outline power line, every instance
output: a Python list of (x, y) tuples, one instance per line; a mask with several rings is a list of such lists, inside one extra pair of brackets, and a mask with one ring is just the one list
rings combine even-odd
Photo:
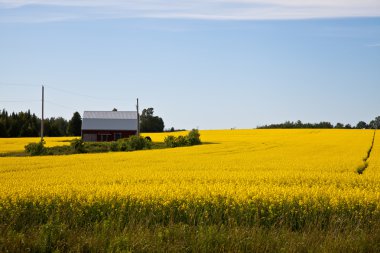
[(0, 102), (4, 102), (7, 103), (10, 102), (8, 103), (19, 102), (38, 102), (41, 100), (0, 100)]
[(55, 90), (69, 94), (78, 96), (85, 97), (96, 100), (101, 100), (106, 101), (104, 100), (111, 101), (124, 101), (126, 100), (120, 99), (114, 99), (110, 98), (106, 99), (103, 97), (97, 97), (83, 94), (67, 90), (59, 88), (54, 87), (49, 85), (44, 85), (47, 87), (51, 89)]
[(14, 83), (0, 82), (0, 86), (15, 86), (30, 87), (39, 87), (42, 85), (34, 84), (18, 83)]
[(65, 108), (72, 110), (77, 110), (77, 108), (72, 107), (56, 103), (49, 100), (45, 100), (45, 102), (46, 102), (53, 105)]
[[(71, 90), (59, 88), (51, 85), (44, 85), (45, 89), (48, 88), (49, 90), (53, 90), (57, 91), (62, 94), (63, 93), (73, 95), (84, 98), (90, 99), (96, 101), (121, 102), (126, 102), (126, 100), (125, 99), (121, 99), (109, 98), (99, 97), (83, 94)], [(37, 87), (41, 87), (41, 85), (40, 84), (24, 83), (16, 83), (4, 82), (0, 82), (0, 86), (17, 87), (30, 87), (34, 88)], [(42, 100), (28, 99), (7, 99), (3, 100), (0, 100), (0, 102), (5, 103), (22, 103), (39, 102)], [(57, 103), (50, 100), (45, 100), (46, 103), (56, 106), (76, 111), (78, 111), (78, 108), (76, 108), (69, 106)]]
[[(125, 101), (124, 99), (110, 98), (98, 97), (80, 93), (73, 91), (55, 87), (56, 86), (49, 85), (45, 85), (44, 84), (45, 88), (47, 88), (61, 92), (73, 95), (87, 98), (95, 100), (110, 101)], [(41, 87), (41, 84), (35, 84), (29, 83), (31, 84), (23, 83), (16, 83), (0, 82), (0, 86), (27, 87)]]

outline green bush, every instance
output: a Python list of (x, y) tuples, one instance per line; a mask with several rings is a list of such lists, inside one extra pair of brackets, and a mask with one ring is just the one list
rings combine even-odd
[(119, 147), (118, 142), (111, 142), (110, 145), (110, 150), (113, 151), (119, 151)]
[(142, 137), (134, 135), (132, 135), (127, 139), (129, 150), (135, 150), (150, 149), (151, 145), (151, 144), (149, 141)]
[(181, 135), (177, 137), (176, 140), (176, 146), (179, 147), (185, 146), (189, 146), (190, 143), (189, 142), (187, 136), (181, 136)]
[(84, 143), (82, 139), (75, 139), (71, 141), (71, 146), (74, 152), (77, 153), (84, 153), (85, 151)]
[(151, 142), (143, 137), (133, 135), (128, 138), (119, 139), (117, 143), (118, 147), (118, 150), (123, 151), (132, 151), (137, 150), (150, 149), (152, 144), (151, 143)]
[(200, 135), (198, 130), (197, 129), (193, 129), (188, 133), (187, 138), (190, 146), (191, 145), (197, 145), (201, 144)]
[(183, 136), (181, 135), (177, 137), (170, 135), (166, 137), (165, 136), (164, 142), (167, 147), (171, 147), (171, 148), (175, 147), (179, 147), (188, 146), (197, 145), (201, 144), (200, 135), (198, 130), (194, 129), (186, 136)]
[(130, 136), (128, 139), (128, 144), (129, 150), (142, 150), (144, 147), (144, 139), (143, 139), (138, 136), (133, 135), (135, 136)]
[(108, 142), (86, 142), (84, 145), (84, 149), (86, 153), (96, 153), (109, 152), (111, 149), (111, 144)]
[(118, 146), (118, 150), (122, 151), (126, 151), (128, 147), (128, 144), (127, 139), (123, 138), (124, 139), (119, 139), (117, 142)]
[(177, 146), (176, 139), (176, 137), (171, 135), (168, 135), (170, 136), (166, 136), (164, 139), (164, 142), (167, 147), (169, 147), (173, 148)]
[(23, 148), (25, 148), (25, 152), (33, 156), (41, 155), (45, 153), (46, 149), (44, 146), (45, 142), (43, 141), (41, 141), (37, 143), (30, 143)]

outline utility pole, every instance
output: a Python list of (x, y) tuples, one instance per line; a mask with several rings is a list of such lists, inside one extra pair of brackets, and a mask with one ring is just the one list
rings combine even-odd
[(42, 84), (42, 109), (41, 124), (41, 142), (43, 142), (44, 130), (44, 87)]
[(137, 112), (137, 136), (140, 136), (140, 123), (139, 108), (139, 100), (137, 97), (137, 102), (136, 106)]

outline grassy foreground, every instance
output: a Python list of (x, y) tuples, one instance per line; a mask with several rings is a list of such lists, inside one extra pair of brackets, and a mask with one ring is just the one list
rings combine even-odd
[(151, 226), (130, 224), (121, 228), (105, 221), (89, 226), (78, 228), (71, 228), (63, 224), (53, 224), (49, 223), (31, 228), (25, 231), (3, 231), (0, 240), (0, 252), (7, 252), (128, 252), (380, 252), (380, 228), (364, 229), (352, 229), (346, 230), (334, 229), (322, 230), (311, 228), (300, 231), (292, 231), (281, 227), (271, 228), (235, 226), (209, 225), (192, 226), (184, 224), (176, 224), (164, 226), (158, 225)]
[[(67, 252), (71, 251), (84, 252), (152, 252), (213, 252), (217, 251), (248, 252), (380, 252), (380, 246), (380, 135), (376, 136), (371, 155), (367, 160), (368, 151), (372, 143), (373, 131), (357, 130), (232, 130), (226, 131), (201, 131), (201, 140), (212, 144), (183, 148), (152, 150), (124, 153), (109, 153), (46, 157), (0, 157), (0, 252)], [(363, 164), (365, 158), (368, 165), (360, 176), (356, 169)], [(154, 141), (162, 141), (163, 135), (150, 135)]]

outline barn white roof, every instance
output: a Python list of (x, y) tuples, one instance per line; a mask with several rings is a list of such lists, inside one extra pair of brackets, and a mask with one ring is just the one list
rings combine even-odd
[(137, 111), (84, 111), (83, 115), (82, 130), (130, 130), (137, 131)]
[(84, 120), (85, 118), (92, 119), (137, 119), (137, 112), (135, 111), (84, 111), (83, 118)]

